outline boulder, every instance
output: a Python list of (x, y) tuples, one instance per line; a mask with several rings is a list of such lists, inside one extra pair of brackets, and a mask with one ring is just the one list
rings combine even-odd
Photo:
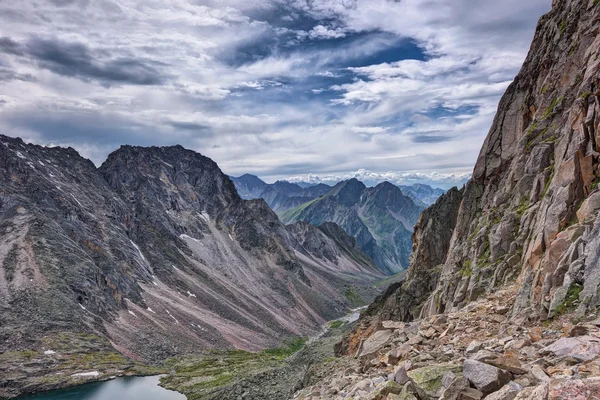
[[(524, 389), (518, 393), (514, 400), (538, 400), (547, 399), (548, 393), (548, 384), (544, 384), (534, 387), (529, 387)], [(574, 400), (573, 398), (569, 400)]]
[(402, 385), (406, 384), (410, 379), (407, 372), (406, 368), (403, 366), (399, 367), (394, 374), (394, 381), (399, 384)]
[(387, 320), (382, 322), (382, 327), (386, 330), (390, 329), (393, 330), (403, 330), (405, 326), (405, 323), (403, 322)]
[(510, 373), (488, 364), (473, 360), (465, 360), (463, 368), (463, 374), (474, 386), (485, 394), (488, 394), (498, 390), (503, 386), (510, 381), (512, 377)]
[(600, 339), (590, 336), (583, 336), (579, 337), (567, 337), (559, 339), (551, 345), (544, 348), (539, 352), (542, 354), (552, 354), (559, 357), (568, 356), (573, 358), (580, 362), (592, 360), (600, 356)]
[(513, 381), (512, 381), (507, 384), (497, 391), (492, 393), (485, 398), (487, 400), (514, 400), (519, 393), (522, 389), (521, 385)]
[(458, 398), (458, 400), (480, 400), (482, 399), (484, 395), (481, 391), (471, 388), (467, 388), (461, 392)]
[(388, 381), (378, 385), (365, 399), (368, 400), (382, 400), (388, 398), (388, 394), (400, 394), (402, 390), (402, 386), (392, 381)]
[(469, 388), (469, 382), (466, 378), (462, 377), (457, 377), (449, 384), (445, 385), (443, 384), (444, 388), (439, 400), (457, 400), (461, 398), (460, 396), (463, 391)]
[(550, 387), (548, 395), (548, 400), (595, 400), (600, 399), (600, 377), (594, 377), (594, 378), (570, 380), (555, 380), (550, 383)]
[(482, 349), (482, 343), (478, 341), (472, 341), (468, 346), (466, 350), (466, 353), (469, 354), (475, 353)]
[(364, 341), (360, 355), (360, 359), (369, 359), (376, 355), (376, 353), (390, 341), (393, 334), (393, 330), (382, 330), (376, 332)]
[(485, 363), (510, 372), (517, 375), (522, 375), (528, 372), (522, 367), (520, 362), (517, 356), (513, 354), (506, 354), (502, 356), (490, 358), (479, 360)]
[(457, 374), (460, 373), (460, 366), (452, 363), (445, 363), (419, 368), (414, 370), (408, 371), (408, 376), (411, 380), (419, 396), (423, 400), (434, 399), (438, 399), (443, 390), (442, 381), (445, 374), (450, 371)]
[(534, 365), (531, 369), (530, 374), (535, 378), (538, 383), (545, 383), (551, 380), (550, 379), (549, 377), (543, 369), (538, 365)]

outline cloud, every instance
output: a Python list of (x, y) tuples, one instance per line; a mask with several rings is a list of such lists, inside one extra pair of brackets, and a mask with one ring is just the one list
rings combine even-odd
[(334, 175), (321, 175), (311, 173), (304, 175), (291, 176), (283, 179), (290, 182), (296, 182), (323, 183), (332, 185), (343, 180), (355, 178), (362, 181), (368, 186), (374, 186), (382, 182), (389, 182), (398, 185), (409, 185), (415, 183), (425, 183), (437, 187), (448, 189), (453, 186), (463, 186), (472, 174), (448, 174), (435, 172), (426, 174), (415, 172), (389, 172), (379, 173), (364, 169), (358, 169), (358, 170), (342, 174)]
[(47, 69), (57, 74), (70, 77), (77, 77), (85, 80), (92, 79), (97, 80), (105, 84), (118, 83), (124, 83), (138, 85), (157, 85), (165, 82), (165, 77), (158, 70), (160, 63), (147, 60), (143, 60), (127, 57), (113, 57), (109, 54), (102, 54), (98, 51), (94, 52), (83, 43), (73, 42), (65, 42), (58, 39), (45, 39), (34, 37), (25, 44), (21, 45), (9, 38), (4, 38), (0, 44), (0, 48), (8, 53), (31, 58), (40, 68)]
[(362, 171), (363, 179), (416, 180), (454, 184), (469, 175), (494, 115), (499, 99), (524, 60), (539, 16), (550, 8), (550, 0), (481, 0), (475, 13), (471, 0), (410, 0), (261, 0), (253, 2), (238, 0), (47, 0), (0, 1), (0, 19), (5, 37), (0, 37), (0, 132), (40, 143), (73, 146), (98, 164), (112, 150), (122, 144), (153, 145), (181, 144), (211, 157), (229, 174), (255, 173), (270, 181), (292, 176), (347, 177)]

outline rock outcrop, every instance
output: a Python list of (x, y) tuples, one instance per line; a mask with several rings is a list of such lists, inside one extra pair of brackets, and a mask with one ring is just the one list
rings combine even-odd
[(501, 100), (495, 120), (475, 166), (473, 177), (466, 185), (457, 201), (439, 201), (422, 215), (438, 213), (431, 218), (443, 226), (430, 230), (421, 221), (415, 230), (415, 246), (406, 282), (388, 298), (378, 302), (391, 304), (382, 310), (382, 318), (393, 317), (407, 321), (460, 309), (470, 302), (507, 284), (518, 283), (520, 288), (518, 297), (511, 312), (516, 316), (523, 313), (543, 319), (551, 318), (565, 309), (575, 307), (580, 317), (599, 305), (600, 218), (599, 159), (600, 129), (600, 31), (600, 6), (594, 1), (564, 1), (555, 3), (551, 12), (541, 18), (530, 52), (522, 69)]

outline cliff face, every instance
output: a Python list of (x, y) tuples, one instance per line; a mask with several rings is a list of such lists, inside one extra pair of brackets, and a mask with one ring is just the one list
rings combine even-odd
[(542, 318), (552, 316), (557, 306), (562, 304), (569, 286), (581, 291), (579, 314), (598, 306), (598, 282), (593, 276), (599, 260), (593, 250), (597, 239), (597, 212), (600, 207), (598, 152), (600, 144), (600, 99), (600, 8), (597, 1), (555, 1), (551, 12), (541, 19), (529, 54), (522, 69), (500, 102), (498, 113), (475, 166), (473, 179), (467, 184), (447, 258), (443, 266), (438, 284), (423, 308), (424, 316), (455, 309), (503, 284), (516, 281), (520, 288), (513, 312), (516, 316), (526, 310)]
[(557, 309), (564, 310), (567, 296), (575, 296), (578, 316), (596, 308), (600, 301), (599, 239), (600, 227), (599, 153), (600, 143), (600, 6), (596, 0), (584, 1), (555, 1), (551, 12), (541, 18), (531, 49), (522, 69), (500, 102), (498, 112), (475, 166), (473, 177), (461, 192), (451, 191), (422, 215), (415, 229), (413, 253), (407, 277), (403, 285), (390, 289), (372, 308), (364, 318), (411, 320), (457, 310), (481, 296), (492, 293), (505, 284), (515, 285), (519, 288), (511, 314), (545, 318), (553, 317)]

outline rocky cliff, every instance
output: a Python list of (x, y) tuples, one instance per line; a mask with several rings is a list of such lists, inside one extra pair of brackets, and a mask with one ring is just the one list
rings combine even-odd
[(382, 272), (393, 274), (407, 267), (411, 246), (411, 232), (418, 217), (423, 208), (417, 205), (396, 186), (386, 182), (380, 184), (372, 188), (368, 188), (356, 178), (336, 184), (326, 195), (279, 214), (282, 221), (288, 223), (299, 221), (305, 221), (317, 226), (325, 222), (335, 222), (356, 239), (361, 248), (373, 261)]
[[(263, 200), (243, 201), (232, 183), (212, 160), (178, 146), (148, 148), (125, 146), (113, 153), (99, 169), (72, 149), (40, 147), (19, 140), (0, 135), (0, 351), (2, 355), (2, 389), (14, 394), (28, 385), (28, 390), (73, 383), (68, 371), (55, 382), (42, 377), (48, 368), (79, 367), (77, 360), (54, 348), (65, 341), (59, 338), (77, 336), (83, 353), (90, 351), (86, 343), (104, 341), (103, 352), (112, 347), (137, 360), (156, 361), (175, 355), (197, 352), (212, 348), (236, 348), (256, 350), (274, 345), (292, 336), (315, 334), (326, 321), (342, 315), (353, 302), (344, 294), (350, 287), (368, 299), (375, 292), (372, 283), (382, 276), (346, 235), (339, 228), (299, 231), (294, 227), (286, 228)], [(30, 356), (25, 374), (20, 372), (24, 353)], [(89, 377), (99, 379), (114, 372), (107, 369)], [(79, 348), (71, 348), (68, 353), (76, 354)]]
[[(551, 12), (541, 18), (530, 52), (522, 69), (501, 100), (497, 115), (477, 161), (473, 176), (460, 195), (453, 190), (424, 213), (415, 231), (415, 245), (406, 282), (396, 295), (402, 297), (419, 283), (421, 274), (437, 268), (435, 283), (426, 290), (419, 289), (419, 312), (393, 311), (406, 320), (457, 310), (469, 302), (506, 284), (518, 283), (519, 294), (512, 310), (514, 316), (523, 313), (544, 319), (552, 317), (564, 302), (567, 291), (576, 291), (579, 299), (577, 314), (582, 315), (598, 306), (599, 280), (597, 276), (600, 197), (598, 151), (600, 144), (600, 64), (599, 7), (595, 1), (564, 1), (555, 3)], [(441, 214), (456, 216), (456, 221), (443, 228), (451, 235), (434, 234), (423, 225), (429, 214)], [(441, 252), (434, 258), (420, 247), (430, 242), (437, 243)], [(407, 308), (406, 302), (400, 301), (400, 308)]]
[(500, 102), (497, 115), (482, 148), (471, 179), (461, 191), (452, 190), (423, 213), (415, 229), (411, 263), (405, 282), (392, 286), (365, 311), (352, 333), (338, 347), (338, 353), (357, 356), (353, 365), (343, 372), (333, 369), (333, 376), (297, 394), (297, 398), (315, 397), (331, 398), (410, 399), (515, 399), (526, 400), (591, 399), (600, 397), (600, 322), (597, 318), (600, 304), (600, 192), (598, 185), (600, 174), (600, 3), (596, 0), (554, 0), (551, 12), (541, 18), (526, 62)]

